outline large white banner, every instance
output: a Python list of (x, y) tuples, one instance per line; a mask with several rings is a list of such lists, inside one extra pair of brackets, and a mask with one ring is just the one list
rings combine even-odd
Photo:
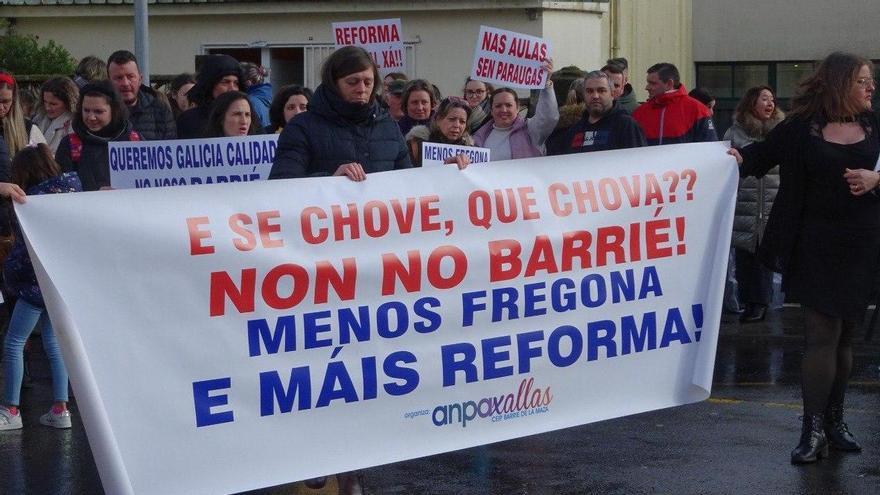
[(737, 168), (722, 143), (703, 143), (491, 163), (459, 171), (454, 167), (434, 167), (370, 175), (364, 183), (336, 177), (146, 190), (124, 190), (32, 197), (16, 207), (70, 372), (80, 410), (106, 492), (183, 494), (236, 492), (468, 447), (706, 399), (710, 393), (737, 182)]
[(113, 141), (108, 144), (108, 156), (111, 186), (116, 189), (165, 187), (169, 186), (243, 182), (267, 179), (273, 162), (278, 138), (277, 134), (197, 139), (149, 141)]

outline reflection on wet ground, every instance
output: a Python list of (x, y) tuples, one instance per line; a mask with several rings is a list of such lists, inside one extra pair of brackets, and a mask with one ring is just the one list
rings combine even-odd
[[(765, 322), (741, 326), (733, 315), (723, 317), (711, 399), (700, 403), (646, 413), (454, 452), (362, 470), (366, 493), (383, 494), (753, 494), (880, 494), (880, 343), (865, 344), (860, 336), (856, 337), (854, 371), (848, 398), (848, 422), (866, 449), (860, 454), (833, 453), (831, 457), (811, 466), (792, 467), (788, 456), (798, 439), (800, 406), (799, 374), (801, 350), (800, 311), (797, 307), (770, 312)], [(14, 432), (0, 432), (0, 492), (9, 494), (102, 493), (99, 477), (79, 418), (71, 430), (59, 431), (38, 426), (39, 410), (25, 415), (25, 429)], [(23, 392), (23, 403), (48, 404), (49, 376), (44, 362), (36, 358), (33, 368), (36, 386)], [(337, 493), (332, 479), (323, 490), (310, 490), (300, 483), (249, 492), (249, 495), (286, 494), (309, 495)]]

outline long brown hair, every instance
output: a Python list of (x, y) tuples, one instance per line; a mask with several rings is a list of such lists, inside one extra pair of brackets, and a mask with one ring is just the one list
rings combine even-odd
[(776, 97), (774, 91), (768, 86), (764, 85), (760, 85), (749, 88), (737, 105), (735, 112), (735, 120), (741, 124), (745, 124), (748, 116), (753, 116), (754, 108), (763, 90), (768, 91), (774, 99), (774, 109), (770, 119), (775, 119), (781, 113), (778, 105), (776, 102)]
[(53, 159), (51, 150), (45, 143), (40, 143), (35, 146), (28, 146), (24, 148), (16, 154), (12, 162), (11, 169), (11, 176), (12, 182), (18, 185), (23, 189), (26, 190), (50, 178), (57, 176), (61, 174), (61, 169), (58, 163)]
[(796, 95), (792, 100), (789, 116), (806, 120), (819, 119), (826, 122), (840, 122), (865, 111), (852, 97), (852, 88), (862, 67), (867, 65), (873, 73), (873, 65), (870, 60), (853, 54), (842, 52), (834, 52), (821, 61), (815, 72), (800, 83)]

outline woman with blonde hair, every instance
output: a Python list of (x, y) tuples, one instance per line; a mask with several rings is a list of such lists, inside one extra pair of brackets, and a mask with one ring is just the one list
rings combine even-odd
[(778, 165), (780, 173), (780, 185), (757, 255), (767, 267), (783, 274), (783, 290), (801, 303), (804, 314), (805, 351), (802, 362), (803, 421), (800, 442), (790, 455), (792, 464), (810, 463), (828, 455), (829, 448), (853, 452), (862, 450), (843, 420), (844, 397), (853, 363), (852, 346), (853, 333), (862, 319), (874, 286), (880, 253), (880, 198), (877, 194), (880, 174), (874, 170), (880, 154), (880, 118), (870, 110), (875, 87), (872, 62), (862, 57), (836, 51), (824, 59), (813, 74), (801, 83), (787, 118), (768, 133), (765, 140), (729, 150), (740, 165), (740, 175), (761, 177)]
[(54, 155), (63, 137), (72, 132), (72, 122), (79, 97), (79, 88), (71, 79), (64, 77), (57, 77), (47, 81), (40, 87), (40, 103), (34, 121), (43, 134), (50, 149)]
[[(24, 117), (19, 100), (19, 87), (14, 77), (9, 73), (0, 71), (0, 125), (6, 144), (9, 158), (13, 156), (30, 144), (45, 143), (45, 139), (39, 128)], [(8, 180), (8, 168), (0, 175), (0, 181)]]
[[(418, 167), (422, 166), (422, 144), (425, 142), (457, 145), (462, 146), (473, 146), (474, 142), (468, 131), (467, 124), (471, 109), (466, 100), (456, 97), (447, 97), (441, 101), (435, 114), (429, 126), (420, 125), (413, 127), (406, 137), (413, 165)], [(465, 155), (457, 155), (446, 160), (446, 164), (456, 164), (461, 169), (465, 168), (470, 162)]]

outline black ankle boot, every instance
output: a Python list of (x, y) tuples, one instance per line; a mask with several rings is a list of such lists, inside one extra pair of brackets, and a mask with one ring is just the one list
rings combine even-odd
[(741, 323), (748, 323), (759, 322), (764, 320), (766, 315), (767, 307), (766, 305), (758, 304), (749, 304), (745, 312), (741, 315), (739, 319)]
[(829, 407), (826, 411), (824, 421), (824, 428), (827, 439), (830, 445), (837, 450), (852, 452), (856, 452), (861, 451), (861, 446), (855, 439), (848, 429), (848, 425), (843, 420), (843, 408), (841, 404)]
[(791, 462), (794, 464), (812, 463), (821, 458), (829, 456), (829, 446), (823, 429), (824, 423), (824, 419), (823, 414), (813, 414), (809, 415), (805, 414), (803, 420), (802, 432), (799, 445), (791, 452)]

